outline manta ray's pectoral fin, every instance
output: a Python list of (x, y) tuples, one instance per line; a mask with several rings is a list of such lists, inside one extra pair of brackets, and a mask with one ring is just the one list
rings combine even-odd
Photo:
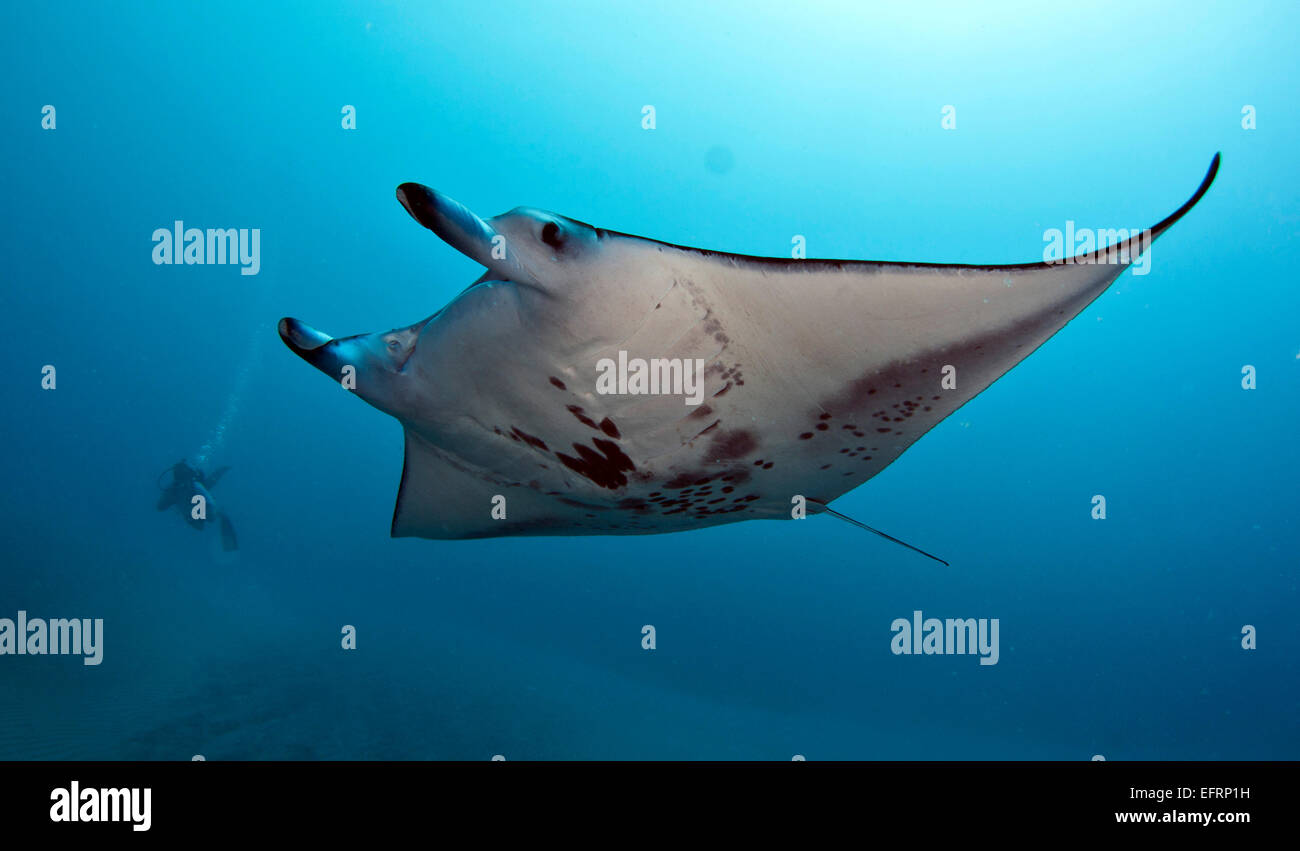
[(810, 499), (807, 501), (821, 510), (815, 513), (825, 513), (893, 542), (938, 562), (949, 567), (950, 563), (934, 555), (905, 542), (836, 511), (823, 503)]
[(453, 540), (522, 535), (570, 535), (574, 524), (585, 516), (582, 510), (544, 496), (524, 482), (503, 480), (493, 481), (406, 427), (403, 473), (391, 525), (391, 537), (416, 537), (438, 540)]

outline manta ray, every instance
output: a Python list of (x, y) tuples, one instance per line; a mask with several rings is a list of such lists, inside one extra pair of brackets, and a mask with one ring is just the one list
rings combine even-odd
[[(697, 249), (600, 228), (560, 215), (523, 207), (486, 220), (440, 192), (412, 182), (397, 187), (397, 199), (416, 221), (486, 268), (486, 273), (435, 314), (412, 325), (381, 333), (334, 339), (290, 317), (279, 321), (279, 334), (292, 351), (404, 426), (405, 459), (390, 535), (456, 539), (528, 535), (618, 535), (674, 532), (745, 520), (831, 513), (831, 501), (876, 476), (922, 436), (1012, 368), (1073, 319), (1207, 192), (1220, 164), (1217, 154), (1195, 194), (1162, 222), (1119, 243), (1058, 262), (992, 265), (769, 258)], [(691, 401), (665, 380), (655, 394), (634, 380), (598, 388), (602, 369), (613, 363), (697, 368), (702, 388)]]

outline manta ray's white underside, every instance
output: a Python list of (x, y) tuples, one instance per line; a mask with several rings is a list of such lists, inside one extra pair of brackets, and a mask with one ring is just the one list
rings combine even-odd
[[(554, 214), (520, 210), (486, 221), (431, 189), (404, 183), (398, 196), (416, 219), (489, 269), (486, 276), (427, 321), (389, 334), (332, 340), (293, 320), (282, 320), (280, 332), (291, 348), (332, 376), (347, 362), (357, 367), (357, 394), (404, 422), (406, 462), (391, 534), (432, 538), (659, 533), (756, 518), (790, 518), (793, 495), (803, 495), (813, 513), (881, 471), (920, 437), (1036, 349), (1103, 292), (1133, 258), (1201, 199), (1218, 169), (1217, 155), (1199, 190), (1179, 210), (1151, 229), (1148, 239), (1061, 263), (994, 266), (770, 259), (706, 252), (598, 229)], [(624, 358), (704, 360), (703, 404), (688, 407), (680, 395), (613, 395), (597, 392), (598, 362)], [(492, 512), (496, 496), (505, 496), (505, 519)], [(504, 242), (504, 259), (491, 251)]]

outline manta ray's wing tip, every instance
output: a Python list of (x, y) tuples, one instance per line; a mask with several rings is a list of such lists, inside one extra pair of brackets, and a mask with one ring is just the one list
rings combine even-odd
[(1216, 152), (1213, 157), (1210, 165), (1202, 182), (1202, 195), (1204, 189), (1208, 188), (1215, 178), (1220, 167), (1221, 161), (1221, 152)]
[(1160, 222), (1150, 228), (1152, 239), (1159, 236), (1167, 230), (1195, 206), (1207, 192), (1215, 179), (1221, 163), (1221, 152), (1216, 152), (1206, 173), (1195, 193), (1179, 208)]

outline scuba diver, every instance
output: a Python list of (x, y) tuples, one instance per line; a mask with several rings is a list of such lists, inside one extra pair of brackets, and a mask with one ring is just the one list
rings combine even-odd
[[(175, 507), (193, 529), (201, 531), (208, 519), (218, 519), (219, 523), (223, 550), (228, 552), (238, 550), (237, 541), (232, 524), (227, 514), (217, 508), (211, 496), (210, 490), (231, 467), (221, 467), (209, 475), (182, 459), (158, 476), (158, 485), (162, 491), (157, 504), (157, 510), (162, 511)], [(195, 496), (203, 497), (204, 516), (195, 517)], [(170, 481), (164, 484), (163, 477), (170, 475)]]

